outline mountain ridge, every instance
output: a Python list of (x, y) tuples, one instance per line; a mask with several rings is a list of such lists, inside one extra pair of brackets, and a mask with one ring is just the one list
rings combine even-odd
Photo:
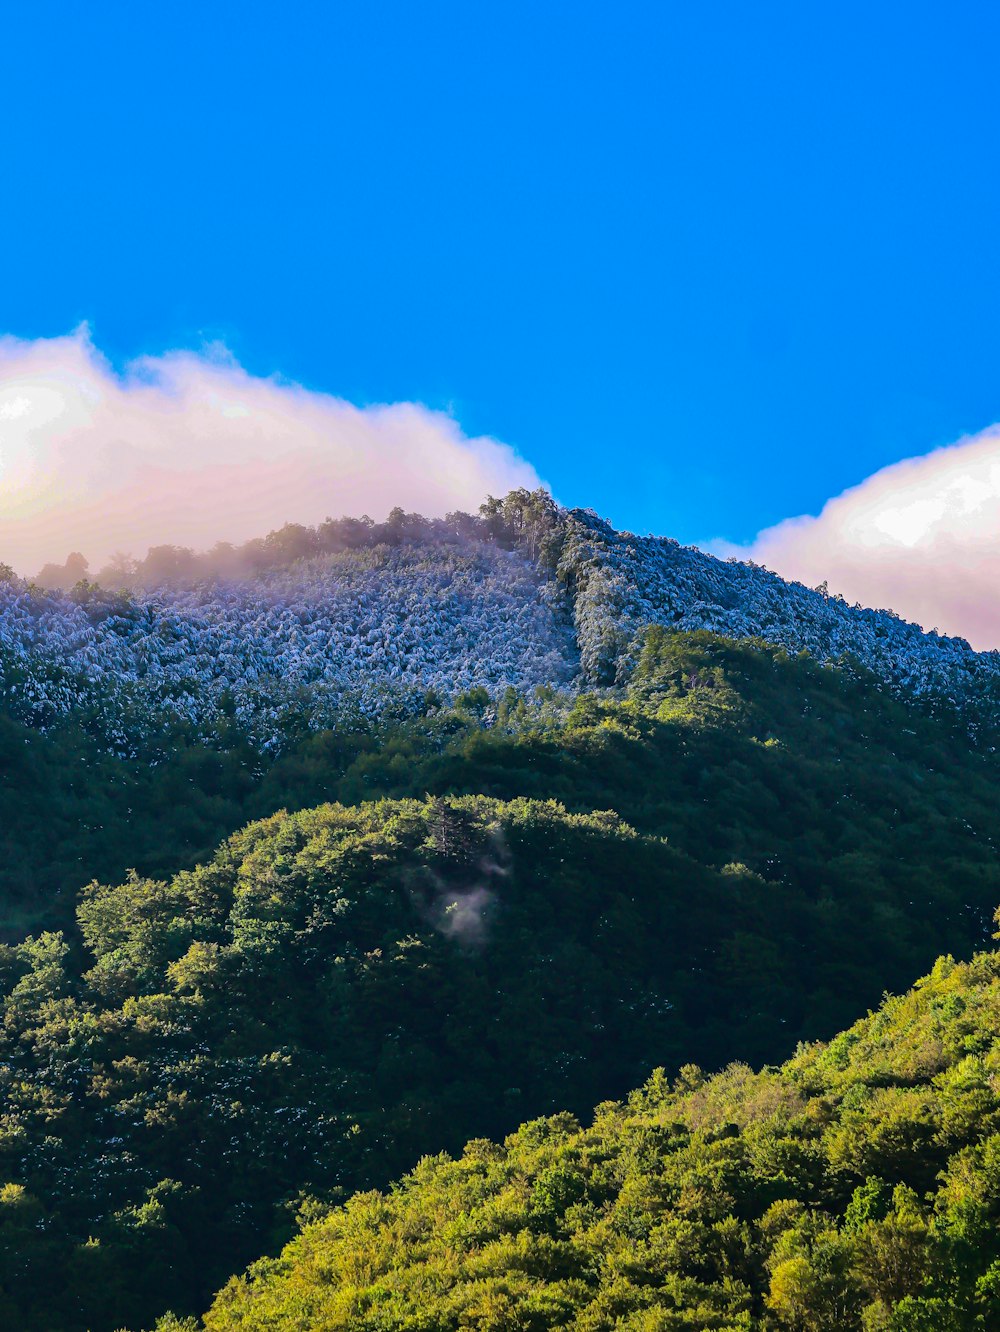
[(539, 685), (576, 689), (624, 685), (649, 624), (755, 639), (849, 669), (865, 668), (892, 690), (931, 708), (959, 709), (972, 736), (987, 743), (1000, 719), (1000, 652), (975, 652), (965, 640), (924, 631), (890, 611), (869, 609), (784, 579), (751, 563), (725, 561), (669, 539), (619, 533), (590, 510), (561, 510), (545, 492), (519, 492), (484, 503), (479, 516), (457, 515), (433, 522), (396, 510), (385, 524), (345, 519), (312, 530), (291, 524), (226, 560), (254, 568), (234, 579), (219, 559), (157, 555), (151, 568), (174, 571), (169, 579), (130, 591), (81, 582), (74, 591), (43, 591), (13, 577), (0, 582), (0, 677), (7, 706), (18, 717), (41, 728), (77, 709), (101, 716), (110, 746), (129, 744), (113, 713), (119, 708), (186, 721), (210, 733), (223, 713), (236, 717), (257, 746), (281, 746), (280, 714), (293, 704), (310, 729), (322, 729), (345, 711), (418, 713), (428, 693), (452, 697), (467, 688), (529, 691)]
[[(0, 592), (0, 1320), (29, 1332), (113, 1332), (148, 1325), (171, 1306), (186, 1320), (261, 1252), (277, 1254), (298, 1217), (325, 1213), (358, 1189), (382, 1188), (427, 1153), (553, 1116), (562, 1144), (578, 1141), (565, 1115), (623, 1095), (657, 1065), (713, 1067), (783, 1058), (797, 1041), (830, 1036), (947, 950), (965, 957), (984, 946), (999, 895), (994, 655), (921, 633), (889, 614), (850, 607), (763, 571), (613, 530), (594, 514), (562, 511), (543, 492), (491, 501), (441, 527), (402, 513), (390, 524), (291, 530), (255, 545), (261, 566), (238, 578), (177, 576), (132, 593), (82, 584), (48, 593), (7, 578)], [(991, 1249), (978, 1230), (973, 1252), (989, 1260), (962, 1286), (961, 1273), (927, 1295), (921, 1282), (946, 1242), (916, 1187), (931, 1188), (922, 1157), (916, 1173), (891, 1174), (927, 1137), (908, 1100), (882, 1124), (880, 1079), (902, 1085), (903, 1067), (880, 1065), (865, 1087), (844, 1094), (848, 1144), (866, 1150), (868, 1122), (889, 1162), (848, 1196), (834, 1179), (823, 1193), (815, 1128), (839, 1110), (823, 1088), (775, 1146), (772, 1117), (788, 1103), (792, 1071), (765, 1088), (756, 1121), (714, 1127), (682, 1195), (689, 1201), (656, 1242), (674, 1255), (628, 1292), (628, 1248), (644, 1243), (674, 1202), (647, 1196), (623, 1164), (631, 1199), (614, 1222), (591, 1212), (580, 1243), (559, 1232), (587, 1199), (597, 1204), (572, 1161), (547, 1160), (528, 1184), (528, 1222), (498, 1239), (503, 1288), (475, 1279), (467, 1302), (464, 1275), (442, 1304), (417, 1312), (374, 1291), (348, 1295), (344, 1326), (561, 1328), (576, 1332), (953, 1332), (940, 1322), (949, 1283), (965, 1303), (954, 1332), (994, 1325), (976, 1320), (993, 1281)], [(881, 1278), (865, 1256), (909, 1227), (924, 1237), (897, 1316), (899, 1288)], [(732, 1217), (708, 1215), (701, 1193), (727, 1197), (728, 1151), (745, 1155)], [(253, 1294), (233, 1285), (208, 1316), (256, 1325)], [(608, 1256), (623, 1303), (580, 1260)], [(960, 1114), (968, 1072), (974, 1103), (994, 1066), (958, 1071)], [(742, 1213), (741, 1196), (795, 1205), (777, 1213)], [(555, 1250), (573, 1268), (568, 1286), (545, 1267)], [(761, 1152), (775, 1170), (762, 1182), (752, 1173)]]

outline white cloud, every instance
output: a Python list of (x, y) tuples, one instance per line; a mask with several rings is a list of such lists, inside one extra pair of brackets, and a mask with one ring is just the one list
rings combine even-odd
[(830, 589), (865, 605), (891, 609), (925, 627), (965, 637), (980, 650), (1000, 646), (1000, 426), (993, 426), (945, 448), (891, 465), (828, 502), (818, 516), (794, 517), (762, 532), (748, 548), (715, 541), (710, 546), (714, 553), (755, 559), (785, 577), (813, 585), (827, 580)]
[(330, 515), (369, 513), (380, 519), (394, 504), (435, 517), (457, 508), (475, 509), (487, 493), (540, 484), (533, 468), (506, 445), (489, 438), (467, 438), (452, 417), (409, 402), (363, 407), (291, 383), (251, 376), (223, 349), (172, 352), (135, 361), (119, 376), (94, 347), (85, 327), (66, 337), (30, 341), (0, 337), (0, 558), (27, 574), (75, 549), (84, 552), (96, 569), (114, 549), (143, 555), (150, 544), (170, 543), (205, 548), (220, 540), (239, 542), (290, 521), (315, 523)]

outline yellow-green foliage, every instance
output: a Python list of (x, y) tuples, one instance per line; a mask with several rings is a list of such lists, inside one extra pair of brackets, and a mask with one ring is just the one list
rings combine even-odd
[(623, 1332), (774, 1329), (939, 1332), (995, 1328), (1000, 1315), (1000, 956), (986, 953), (965, 966), (944, 958), (913, 991), (884, 1005), (827, 1045), (805, 1047), (784, 1066), (756, 1073), (739, 1064), (710, 1079), (689, 1066), (672, 1082), (660, 1071), (625, 1102), (600, 1106), (589, 1129), (563, 1114), (528, 1122), (500, 1146), (477, 1139), (457, 1158), (429, 1157), (390, 1191), (359, 1194), (222, 1290), (203, 1322), (208, 1332), (449, 1330)]

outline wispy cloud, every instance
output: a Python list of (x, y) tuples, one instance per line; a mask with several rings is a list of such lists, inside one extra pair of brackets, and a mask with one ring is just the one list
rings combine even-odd
[(925, 627), (965, 637), (980, 650), (1000, 646), (1000, 426), (993, 426), (945, 448), (891, 465), (827, 502), (819, 515), (794, 517), (764, 531), (746, 548), (719, 541), (708, 544), (715, 554), (754, 558), (785, 577), (815, 585), (827, 580), (830, 590), (865, 605), (891, 609)]
[(95, 347), (85, 327), (65, 337), (27, 341), (0, 337), (0, 558), (26, 574), (77, 549), (96, 567), (115, 549), (143, 555), (149, 545), (169, 543), (205, 548), (220, 540), (239, 542), (290, 521), (314, 524), (329, 515), (369, 513), (379, 519), (395, 504), (435, 517), (457, 508), (475, 508), (487, 494), (539, 483), (535, 470), (509, 447), (491, 438), (467, 438), (452, 417), (409, 402), (363, 407), (280, 380), (250, 376), (222, 347), (141, 358), (117, 373)]

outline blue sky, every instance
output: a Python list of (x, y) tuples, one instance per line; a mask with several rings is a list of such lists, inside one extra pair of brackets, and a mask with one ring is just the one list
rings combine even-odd
[(254, 375), (276, 372), (359, 403), (412, 400), (452, 411), (468, 435), (489, 434), (516, 447), (567, 503), (592, 505), (620, 524), (694, 541), (723, 536), (739, 543), (788, 516), (806, 512), (888, 464), (1000, 419), (998, 101), (995, 93), (1000, 11), (987, 4), (456, 4), (52, 3), (34, 0), (4, 12), (0, 192), (0, 329), (28, 339), (61, 334), (87, 319), (96, 344), (115, 361), (221, 338)]

